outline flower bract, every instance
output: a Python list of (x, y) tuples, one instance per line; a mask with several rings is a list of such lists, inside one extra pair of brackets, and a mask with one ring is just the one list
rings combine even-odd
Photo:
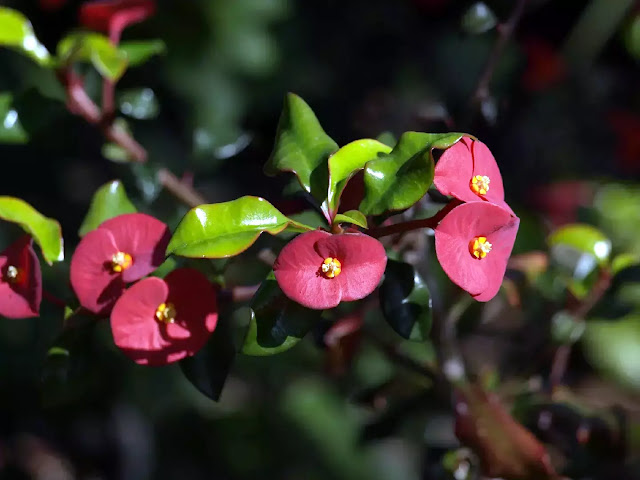
[(317, 230), (299, 235), (283, 248), (274, 265), (274, 274), (280, 287), (287, 297), (306, 307), (314, 309), (324, 309), (336, 307), (341, 301), (354, 301), (364, 298), (376, 288), (384, 272), (387, 259), (385, 250), (381, 243), (372, 237), (359, 233), (349, 233), (334, 235), (324, 231)]
[(84, 26), (93, 30), (108, 33), (114, 43), (118, 43), (122, 31), (129, 25), (141, 22), (150, 16), (155, 12), (155, 1), (151, 0), (98, 0), (85, 3), (80, 7), (80, 23)]
[(194, 269), (182, 268), (173, 271), (164, 278), (150, 277), (139, 281), (124, 292), (115, 305), (110, 317), (111, 326), (114, 342), (122, 352), (138, 364), (156, 366), (172, 363), (194, 354), (203, 347), (216, 327), (218, 316), (216, 289), (203, 274)]
[(140, 213), (133, 213), (119, 216), (105, 221), (95, 230), (88, 233), (77, 246), (71, 261), (71, 284), (82, 306), (94, 313), (107, 314), (124, 289), (125, 284), (133, 282), (147, 275), (157, 268), (164, 260), (166, 247), (170, 237), (170, 231), (164, 223), (148, 215)]
[(493, 298), (499, 290), (506, 270), (507, 263), (513, 247), (520, 220), (510, 212), (500, 206), (485, 202), (473, 202), (460, 205), (450, 211), (435, 229), (435, 244), (437, 257), (445, 272), (453, 282), (468, 292), (478, 301), (487, 301)]
[(504, 188), (500, 171), (493, 155), (484, 143), (464, 137), (444, 152), (436, 164), (434, 175), (434, 185), (442, 194), (452, 196), (465, 202), (489, 201), (510, 210), (504, 201)]
[(25, 318), (38, 316), (42, 295), (42, 282), (40, 265), (36, 254), (32, 247), (32, 238), (28, 235), (23, 235), (0, 254), (0, 315), (10, 318)]

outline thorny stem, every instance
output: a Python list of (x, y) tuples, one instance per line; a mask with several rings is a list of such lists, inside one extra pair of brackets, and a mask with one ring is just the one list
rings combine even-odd
[(418, 229), (425, 228), (430, 228), (434, 229), (449, 211), (462, 203), (458, 199), (453, 199), (432, 217), (425, 219), (414, 220), (376, 228), (369, 230), (368, 235), (377, 238), (395, 234), (399, 234)]
[(489, 89), (491, 81), (505, 48), (522, 16), (527, 0), (518, 0), (510, 16), (506, 22), (499, 26), (498, 31), (498, 38), (490, 54), (471, 99), (470, 104), (474, 108), (489, 97), (490, 90)]
[[(95, 126), (101, 130), (106, 139), (116, 144), (126, 151), (132, 160), (142, 163), (146, 161), (148, 156), (146, 150), (125, 130), (114, 123), (113, 110), (109, 111), (109, 99), (103, 99), (105, 109), (103, 113), (100, 109), (86, 93), (80, 77), (70, 70), (60, 70), (57, 77), (66, 89), (68, 110), (81, 117), (88, 123)], [(158, 180), (161, 185), (180, 201), (191, 207), (206, 203), (205, 199), (187, 183), (183, 182), (167, 169), (163, 168), (158, 171)], [(112, 101), (114, 85), (111, 81), (108, 87), (105, 79), (103, 94), (110, 88)]]
[[(607, 270), (602, 270), (596, 283), (588, 296), (575, 307), (572, 312), (574, 318), (576, 322), (584, 322), (584, 318), (599, 301), (610, 287), (612, 278), (611, 273)], [(556, 350), (552, 363), (551, 370), (549, 377), (549, 388), (552, 393), (561, 384), (570, 358), (572, 348), (572, 344), (565, 344), (559, 346)]]

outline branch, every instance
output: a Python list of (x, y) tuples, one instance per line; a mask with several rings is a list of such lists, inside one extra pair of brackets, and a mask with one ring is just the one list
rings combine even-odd
[(188, 184), (182, 181), (166, 168), (162, 168), (158, 171), (157, 176), (158, 182), (166, 189), (172, 193), (177, 199), (192, 208), (207, 203), (205, 199)]
[(404, 233), (406, 232), (423, 228), (430, 228), (435, 229), (441, 220), (454, 208), (462, 203), (458, 199), (453, 199), (432, 217), (425, 219), (419, 219), (381, 227), (370, 229), (367, 234), (375, 238), (379, 238), (385, 236)]
[(489, 97), (489, 87), (496, 68), (503, 53), (505, 48), (522, 16), (524, 9), (527, 0), (518, 0), (508, 20), (498, 28), (498, 38), (490, 54), (482, 74), (479, 80), (470, 102), (471, 106), (474, 107), (478, 105)]

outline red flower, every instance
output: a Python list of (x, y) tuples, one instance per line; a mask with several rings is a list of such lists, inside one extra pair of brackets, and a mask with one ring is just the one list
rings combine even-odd
[(70, 271), (71, 284), (82, 306), (95, 313), (102, 314), (107, 313), (124, 290), (125, 283), (131, 283), (145, 276), (154, 270), (164, 261), (166, 248), (170, 238), (170, 231), (166, 225), (153, 217), (139, 212), (117, 216), (102, 223), (97, 229), (90, 232), (83, 238), (77, 247), (71, 260)]
[(532, 38), (524, 41), (524, 47), (527, 57), (527, 65), (522, 77), (523, 87), (529, 91), (541, 91), (551, 87), (563, 81), (566, 76), (567, 70), (566, 65), (562, 57), (557, 50), (554, 49), (552, 45), (541, 39), (536, 38)]
[(435, 167), (434, 182), (436, 187), (442, 194), (452, 196), (462, 201), (467, 202), (489, 201), (505, 208), (511, 210), (504, 201), (504, 189), (501, 174), (494, 157), (486, 145), (482, 142), (463, 137), (461, 140), (446, 150), (438, 161)]
[(437, 257), (445, 272), (453, 282), (468, 292), (478, 301), (488, 301), (496, 295), (502, 283), (508, 261), (516, 236), (520, 220), (502, 207), (486, 202), (474, 202), (460, 205), (447, 214), (435, 230), (435, 244)]
[(0, 253), (0, 315), (10, 318), (25, 318), (38, 316), (42, 293), (42, 282), (40, 266), (35, 252), (32, 247), (32, 238), (28, 235), (24, 235)]
[(204, 346), (216, 326), (218, 317), (216, 290), (203, 274), (194, 269), (182, 268), (172, 271), (163, 279), (152, 277), (141, 280), (125, 291), (116, 303), (111, 314), (111, 328), (115, 344), (130, 358), (138, 364), (156, 366), (172, 363), (194, 354)]
[(113, 43), (118, 43), (120, 38), (121, 32), (129, 25), (141, 22), (155, 13), (155, 1), (151, 0), (99, 0), (83, 4), (80, 9), (80, 23), (84, 26), (90, 29), (103, 32), (108, 33)]
[(376, 288), (384, 272), (387, 259), (384, 248), (380, 242), (369, 236), (358, 233), (349, 233), (334, 235), (324, 231), (318, 230), (299, 235), (284, 247), (277, 258), (273, 268), (276, 280), (286, 296), (304, 306), (314, 309), (324, 309), (336, 307), (341, 301), (354, 301), (364, 298)]

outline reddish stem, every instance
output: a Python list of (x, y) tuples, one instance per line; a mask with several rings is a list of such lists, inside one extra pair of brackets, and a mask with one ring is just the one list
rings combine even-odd
[(368, 235), (377, 238), (390, 235), (403, 233), (414, 230), (424, 228), (430, 228), (435, 229), (441, 220), (454, 208), (462, 203), (462, 202), (456, 199), (453, 199), (433, 216), (429, 218), (409, 221), (372, 229), (368, 231)]
[(47, 291), (43, 289), (42, 294), (43, 298), (49, 302), (50, 303), (63, 309), (66, 308), (66, 304), (63, 300), (59, 298)]

